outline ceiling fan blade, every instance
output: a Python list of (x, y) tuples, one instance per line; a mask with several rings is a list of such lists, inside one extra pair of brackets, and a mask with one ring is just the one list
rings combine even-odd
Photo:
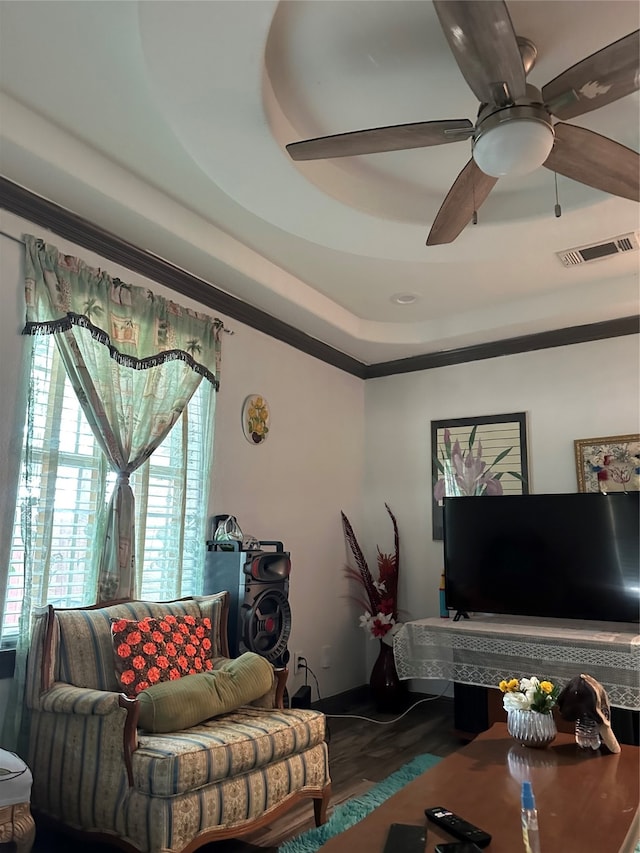
[(513, 26), (505, 3), (494, 0), (434, 0), (434, 5), (442, 28), (458, 65), (466, 81), (478, 99), (483, 103), (493, 103), (503, 106), (525, 96), (526, 92), (526, 80), (522, 60)]
[(563, 120), (576, 117), (617, 100), (639, 88), (640, 42), (640, 30), (636, 30), (572, 66), (542, 88), (543, 99), (551, 113)]
[(434, 221), (425, 245), (437, 245), (453, 242), (472, 218), (474, 211), (479, 209), (497, 182), (497, 178), (486, 175), (478, 167), (472, 158), (460, 173), (448, 193)]
[(607, 137), (574, 125), (559, 123), (555, 125), (555, 141), (551, 153), (543, 165), (549, 169), (579, 182), (608, 193), (635, 201), (640, 201), (640, 154)]
[(468, 139), (472, 135), (474, 125), (467, 119), (411, 123), (363, 130), (322, 137), (288, 144), (286, 148), (292, 159), (298, 161), (333, 158), (425, 147)]

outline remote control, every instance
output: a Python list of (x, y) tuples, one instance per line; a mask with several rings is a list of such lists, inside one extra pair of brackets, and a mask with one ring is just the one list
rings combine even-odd
[(464, 820), (444, 807), (436, 807), (425, 809), (425, 814), (428, 819), (451, 835), (460, 840), (472, 842), (481, 848), (488, 846), (491, 841), (491, 835), (470, 823)]

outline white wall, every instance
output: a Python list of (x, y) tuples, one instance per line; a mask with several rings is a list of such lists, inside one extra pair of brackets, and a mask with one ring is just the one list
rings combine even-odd
[[(442, 543), (431, 540), (430, 420), (521, 411), (528, 412), (529, 456), (532, 492), (576, 491), (573, 439), (640, 432), (640, 355), (638, 335), (541, 351), (362, 382), (233, 320), (225, 322), (236, 334), (223, 340), (222, 384), (218, 399), (211, 513), (236, 513), (244, 531), (262, 539), (282, 539), (292, 555), (290, 599), (294, 617), (290, 649), (303, 651), (319, 679), (323, 697), (366, 682), (376, 650), (359, 629), (342, 574), (345, 556), (339, 511), (347, 513), (373, 569), (376, 543), (386, 552), (393, 548), (392, 528), (383, 506), (386, 500), (398, 519), (401, 546), (400, 603), (409, 619), (438, 614), (438, 585), (443, 562)], [(14, 413), (20, 410), (23, 303), (19, 245), (0, 236), (2, 310), (0, 314), (0, 452), (4, 461), (14, 459), (21, 440)], [(239, 419), (244, 396), (256, 392), (266, 395), (272, 410), (272, 431), (266, 444), (254, 447), (244, 440)], [(13, 234), (34, 233), (136, 285), (150, 282), (5, 212), (0, 227)], [(0, 508), (13, 505), (6, 464), (0, 465)], [(320, 668), (321, 646), (332, 646), (331, 668)], [(289, 681), (293, 691), (301, 684), (300, 676)], [(7, 540), (6, 525), (0, 527), (1, 543)]]
[[(263, 540), (282, 539), (291, 553), (292, 569), (289, 598), (294, 620), (289, 650), (303, 652), (319, 680), (322, 696), (329, 696), (365, 682), (367, 677), (363, 655), (364, 638), (357, 626), (357, 618), (346, 596), (348, 589), (341, 571), (345, 563), (345, 548), (340, 519), (340, 509), (359, 518), (363, 469), (364, 382), (249, 328), (230, 322), (238, 332), (224, 341), (222, 380), (217, 412), (211, 514), (234, 512), (244, 532)], [(240, 413), (246, 394), (260, 392), (269, 402), (271, 415), (269, 439), (261, 446), (251, 446), (242, 435)], [(320, 651), (323, 645), (331, 645), (331, 668), (320, 669)], [(302, 682), (300, 677), (292, 683), (295, 690)]]
[[(216, 413), (215, 456), (210, 513), (235, 513), (243, 530), (261, 539), (282, 540), (291, 554), (290, 602), (293, 616), (290, 648), (302, 650), (318, 678), (322, 695), (329, 696), (365, 682), (364, 638), (350, 603), (343, 597), (347, 591), (342, 569), (345, 562), (345, 548), (340, 521), (340, 509), (357, 517), (361, 504), (364, 408), (364, 382), (239, 323), (219, 314), (235, 335), (223, 337), (222, 375)], [(13, 414), (19, 410), (21, 359), (28, 340), (20, 335), (25, 320), (21, 262), (22, 246), (0, 235), (2, 310), (0, 314), (0, 454), (0, 509), (14, 506), (6, 460), (19, 456), (21, 428)], [(0, 229), (18, 237), (29, 232), (133, 284), (148, 286), (185, 304), (196, 304), (3, 210)], [(264, 395), (270, 404), (272, 420), (270, 436), (262, 446), (250, 445), (241, 430), (241, 409), (244, 398), (255, 391)], [(330, 669), (320, 667), (320, 649), (324, 644), (332, 647)], [(7, 542), (10, 512), (0, 516), (0, 541)], [(289, 687), (294, 691), (304, 681), (290, 676)]]
[(438, 587), (443, 564), (442, 542), (431, 539), (431, 420), (526, 411), (531, 492), (542, 493), (577, 492), (573, 439), (640, 432), (640, 338), (636, 335), (516, 355), (367, 381), (365, 396), (366, 404), (364, 510), (372, 542), (384, 502), (388, 502), (398, 518), (401, 546), (400, 601), (413, 619), (438, 615)]

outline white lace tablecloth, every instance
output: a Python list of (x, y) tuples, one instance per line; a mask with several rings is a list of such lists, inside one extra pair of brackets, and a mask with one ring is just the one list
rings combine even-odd
[(476, 615), (467, 620), (456, 621), (435, 617), (405, 623), (394, 637), (394, 655), (400, 679), (443, 679), (466, 684), (497, 688), (500, 681), (505, 678), (538, 676), (562, 685), (580, 673), (587, 673), (603, 685), (613, 706), (634, 710), (640, 710), (640, 637), (637, 626), (621, 623), (609, 623), (506, 616)]

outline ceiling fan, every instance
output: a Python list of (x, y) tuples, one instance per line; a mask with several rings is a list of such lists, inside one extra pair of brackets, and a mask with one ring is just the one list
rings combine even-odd
[(427, 239), (427, 246), (453, 242), (489, 195), (500, 176), (527, 174), (542, 165), (550, 170), (613, 195), (640, 201), (640, 154), (607, 137), (563, 121), (553, 124), (552, 117), (563, 120), (579, 116), (622, 98), (640, 87), (640, 30), (630, 33), (570, 67), (540, 90), (525, 81), (535, 62), (538, 50), (530, 40), (516, 36), (505, 1), (497, 0), (433, 0), (439, 20), (462, 75), (480, 102), (476, 123), (463, 119), (420, 122), (367, 129), (290, 143), (286, 148), (293, 161), (316, 160), (432, 146), (472, 139), (472, 156), (452, 185), (433, 223)]

